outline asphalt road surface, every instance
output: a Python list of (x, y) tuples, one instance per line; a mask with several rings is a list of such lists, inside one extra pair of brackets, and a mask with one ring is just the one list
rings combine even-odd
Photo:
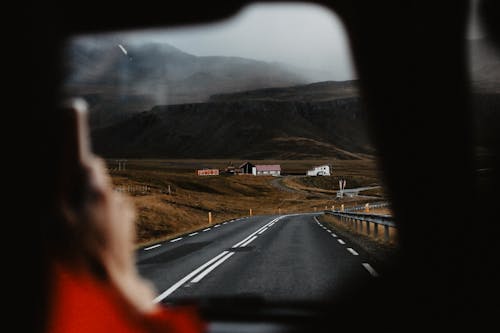
[(317, 301), (328, 300), (347, 292), (360, 283), (376, 278), (378, 274), (361, 250), (354, 247), (316, 220), (317, 214), (298, 214), (293, 215), (249, 217), (225, 222), (177, 238), (140, 249), (137, 254), (137, 265), (142, 275), (152, 281), (158, 292), (156, 302), (188, 298), (223, 297), (255, 297), (272, 301)]

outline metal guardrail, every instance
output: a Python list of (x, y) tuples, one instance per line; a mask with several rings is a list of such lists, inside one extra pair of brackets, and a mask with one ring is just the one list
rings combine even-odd
[(381, 215), (375, 214), (361, 213), (334, 211), (328, 211), (328, 210), (324, 213), (344, 218), (349, 218), (362, 221), (370, 222), (375, 224), (384, 225), (391, 227), (397, 227), (393, 220), (393, 217), (389, 215)]
[[(384, 237), (385, 241), (389, 241), (389, 228), (397, 228), (392, 216), (388, 215), (383, 215), (366, 213), (352, 212), (356, 210), (366, 209), (366, 206), (356, 206), (358, 207), (353, 207), (348, 210), (341, 211), (333, 210), (325, 210), (323, 213), (339, 217), (342, 223), (346, 224), (351, 223), (356, 231), (360, 230), (363, 231), (363, 223), (366, 223), (365, 229), (367, 234), (371, 235), (370, 223), (373, 223), (373, 233), (376, 238), (378, 235), (378, 226), (384, 226)], [(380, 203), (371, 205), (369, 205), (369, 208), (379, 208), (388, 206), (388, 203)]]

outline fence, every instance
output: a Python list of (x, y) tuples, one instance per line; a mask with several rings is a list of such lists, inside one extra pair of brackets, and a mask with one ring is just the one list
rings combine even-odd
[[(365, 230), (367, 235), (377, 238), (379, 237), (379, 226), (382, 226), (384, 231), (384, 239), (387, 243), (390, 239), (390, 228), (397, 228), (392, 216), (388, 215), (382, 215), (365, 213), (353, 212), (359, 210), (366, 209), (366, 206), (359, 206), (357, 207), (353, 207), (348, 210), (341, 211), (325, 210), (324, 213), (338, 217), (342, 223), (347, 225), (350, 224), (356, 232), (363, 232), (363, 224), (365, 224)], [(388, 207), (388, 203), (381, 203), (368, 206), (372, 208)], [(372, 225), (373, 227), (373, 234), (372, 231)]]
[(122, 185), (118, 186), (115, 186), (114, 189), (115, 191), (125, 193), (123, 192), (130, 193), (138, 193), (145, 194), (151, 192), (151, 187), (146, 185)]

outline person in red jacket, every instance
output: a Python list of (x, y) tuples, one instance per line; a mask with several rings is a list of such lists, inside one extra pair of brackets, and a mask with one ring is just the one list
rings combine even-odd
[(153, 332), (196, 333), (205, 331), (205, 325), (194, 308), (190, 307), (178, 308), (168, 308), (153, 303), (155, 293), (151, 284), (140, 277), (136, 269), (134, 257), (135, 219), (135, 211), (128, 198), (112, 189), (112, 185), (103, 162), (92, 154), (88, 148), (88, 142), (86, 124), (86, 105), (81, 101), (73, 101), (62, 110), (66, 113), (66, 141), (61, 160), (61, 171), (57, 188), (58, 198), (54, 208), (56, 215), (48, 229), (51, 237), (49, 253), (50, 279), (49, 305), (46, 331), (51, 333), (80, 332)]

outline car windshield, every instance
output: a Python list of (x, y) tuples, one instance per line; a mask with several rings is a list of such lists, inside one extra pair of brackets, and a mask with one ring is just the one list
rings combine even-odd
[(478, 12), (479, 1), (472, 2), (469, 24), (469, 28), (467, 34), (467, 41), (469, 57), (469, 74), (472, 93), (472, 109), (475, 122), (476, 164), (476, 170), (478, 174), (478, 184), (480, 189), (490, 188), (492, 183), (491, 174), (494, 157), (494, 150), (500, 117), (498, 110), (500, 109), (500, 52), (486, 32)]
[(341, 22), (335, 14), (318, 5), (296, 4), (260, 4), (247, 7), (227, 21), (200, 26), (76, 36), (67, 42), (64, 67), (66, 74), (63, 89), (65, 96), (81, 96), (89, 103), (93, 152), (105, 159), (115, 190), (130, 195), (137, 209), (137, 265), (142, 275), (152, 281), (158, 292), (156, 302), (196, 299), (237, 297), (273, 301), (323, 302), (342, 297), (387, 273), (397, 246), (397, 231), (377, 164), (377, 154), (368, 131), (357, 79), (352, 63), (347, 37)]

